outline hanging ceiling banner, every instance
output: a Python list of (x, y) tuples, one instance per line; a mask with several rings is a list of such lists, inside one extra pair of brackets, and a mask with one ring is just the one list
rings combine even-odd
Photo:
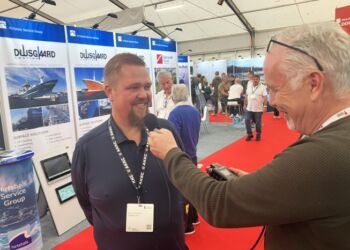
[(104, 91), (104, 66), (115, 54), (113, 33), (105, 31), (67, 26), (67, 32), (70, 68), (72, 82), (73, 96), (73, 103), (75, 114), (76, 131), (78, 138), (107, 119), (111, 112), (111, 105)]
[(350, 4), (349, 6), (345, 6), (340, 8), (336, 8), (335, 12), (335, 16), (337, 23), (339, 23), (348, 34), (350, 34)]
[(9, 149), (29, 149), (35, 152), (42, 152), (49, 148), (62, 147), (73, 147), (76, 139), (74, 129), (68, 68), (68, 64), (64, 26), (34, 21), (10, 18), (0, 17), (0, 70), (1, 88), (2, 116), (4, 128)]

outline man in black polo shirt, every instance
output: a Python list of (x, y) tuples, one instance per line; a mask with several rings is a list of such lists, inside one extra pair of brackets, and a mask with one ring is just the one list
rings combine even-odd
[[(183, 250), (187, 249), (184, 239), (183, 210), (183, 200), (181, 195), (170, 182), (166, 176), (162, 161), (158, 159), (150, 152), (147, 142), (148, 135), (143, 123), (151, 98), (151, 81), (144, 62), (136, 55), (125, 53), (114, 56), (107, 64), (105, 68), (105, 91), (111, 103), (112, 109), (112, 115), (108, 120), (92, 130), (79, 139), (73, 156), (72, 173), (73, 184), (80, 204), (88, 220), (94, 226), (94, 236), (99, 249), (120, 249), (127, 250), (152, 249)], [(181, 142), (173, 127), (168, 121), (159, 119), (160, 127), (167, 128), (174, 132), (180, 146)]]

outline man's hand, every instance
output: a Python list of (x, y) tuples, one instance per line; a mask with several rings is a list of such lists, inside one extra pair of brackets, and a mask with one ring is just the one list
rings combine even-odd
[(157, 157), (163, 161), (165, 157), (170, 150), (177, 147), (177, 145), (172, 133), (168, 130), (166, 129), (159, 129), (161, 130), (156, 130), (149, 133), (148, 142), (149, 143), (151, 152)]

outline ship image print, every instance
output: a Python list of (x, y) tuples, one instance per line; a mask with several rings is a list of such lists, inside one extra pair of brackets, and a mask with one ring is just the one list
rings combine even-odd
[(103, 77), (103, 68), (75, 68), (75, 77), (77, 92), (77, 100), (80, 101), (94, 100), (107, 98), (107, 97), (104, 91), (104, 85), (103, 80), (96, 80), (98, 79), (102, 79)]
[[(52, 94), (52, 91), (55, 86), (57, 82), (57, 80), (53, 80), (43, 81), (43, 78), (40, 78), (40, 83), (34, 84), (32, 85), (28, 83), (24, 84), (22, 89), (20, 89), (18, 95), (15, 95), (15, 96), (27, 99), (30, 99), (41, 98), (48, 95)], [(54, 98), (54, 95), (49, 97)]]
[(65, 68), (12, 68), (9, 67), (5, 69), (6, 71), (6, 78), (10, 108), (11, 109), (27, 108), (68, 103), (67, 90), (66, 91), (67, 85), (65, 77)]

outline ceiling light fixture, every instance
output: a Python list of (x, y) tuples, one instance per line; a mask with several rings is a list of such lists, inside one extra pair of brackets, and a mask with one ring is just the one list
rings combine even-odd
[(192, 52), (192, 49), (189, 49), (185, 51), (180, 53), (180, 55), (183, 55), (188, 52)]
[[(138, 29), (130, 33), (131, 35), (135, 35), (144, 27), (146, 26), (144, 25), (142, 26)], [(146, 24), (151, 26), (155, 27), (155, 24), (152, 22), (150, 22), (146, 21)]]
[(97, 29), (101, 23), (107, 19), (109, 17), (117, 19), (118, 17), (116, 14), (112, 13), (108, 13), (104, 18), (97, 23), (96, 23), (90, 28), (95, 29)]
[(43, 4), (36, 10), (30, 14), (30, 15), (26, 18), (31, 20), (35, 19), (36, 15), (45, 4), (47, 4), (51, 5), (56, 6), (56, 2), (52, 0), (42, 0), (42, 2)]
[(155, 5), (155, 9), (157, 12), (162, 11), (171, 10), (169, 9), (179, 8), (184, 6), (184, 0), (175, 0), (173, 1), (167, 2), (156, 4)]
[(176, 27), (175, 29), (166, 35), (166, 37), (162, 37), (165, 41), (169, 41), (173, 39), (169, 38), (169, 35), (175, 32), (176, 31), (181, 31), (182, 33), (183, 29), (182, 28)]

